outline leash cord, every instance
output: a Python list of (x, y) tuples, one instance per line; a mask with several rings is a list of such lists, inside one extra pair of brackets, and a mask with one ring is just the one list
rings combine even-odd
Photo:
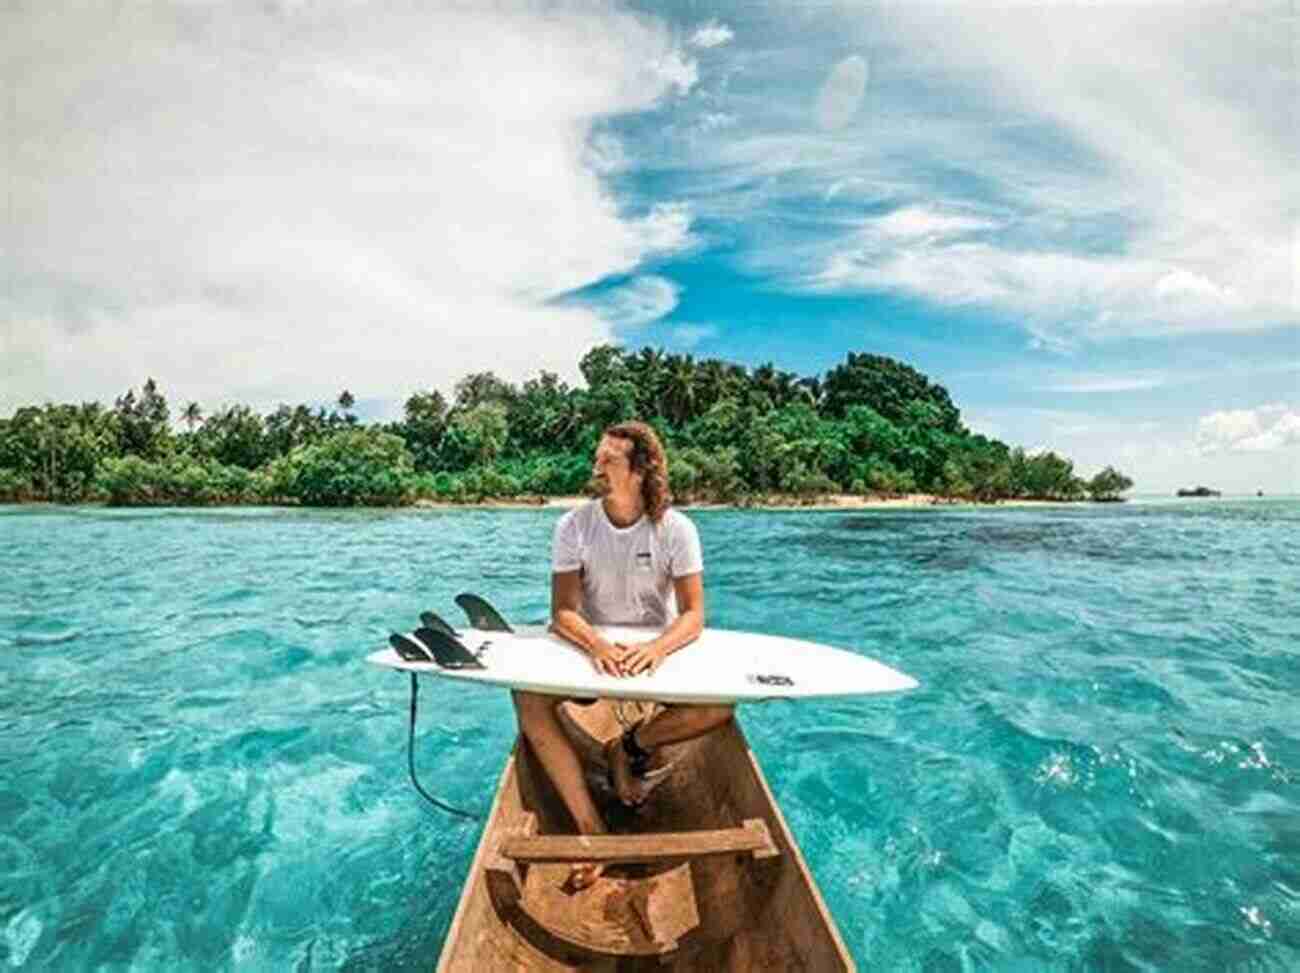
[(414, 745), (418, 692), (418, 678), (415, 672), (410, 672), (411, 688), (410, 717), (408, 739), (408, 767), (411, 781), (417, 791), (431, 804), (449, 814), (468, 820), (475, 821), (479, 820), (478, 816), (450, 805), (429, 794), (421, 785), (416, 776), (414, 756)]

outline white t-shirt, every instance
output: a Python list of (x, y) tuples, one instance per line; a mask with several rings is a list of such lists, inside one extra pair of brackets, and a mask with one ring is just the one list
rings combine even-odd
[(616, 527), (609, 519), (600, 498), (564, 513), (553, 530), (552, 568), (557, 574), (581, 570), (584, 614), (592, 623), (666, 625), (678, 616), (673, 580), (703, 571), (702, 551), (696, 526), (684, 515), (669, 508), (656, 526), (646, 515), (628, 527)]

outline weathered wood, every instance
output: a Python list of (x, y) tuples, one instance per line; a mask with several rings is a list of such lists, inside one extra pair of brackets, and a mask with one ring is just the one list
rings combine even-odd
[(744, 820), (742, 828), (750, 833), (755, 844), (752, 856), (756, 859), (764, 859), (778, 857), (780, 853), (772, 838), (766, 823), (762, 818), (752, 818)]
[[(663, 748), (677, 768), (652, 794), (644, 808), (625, 822), (616, 838), (654, 845), (666, 834), (761, 831), (767, 840), (748, 839), (774, 853), (762, 858), (751, 850), (686, 856), (671, 852), (634, 864), (607, 862), (604, 874), (589, 890), (564, 892), (572, 861), (595, 861), (591, 846), (575, 844), (574, 823), (523, 737), (505, 767), (495, 801), (441, 956), (439, 973), (510, 971), (636, 973), (654, 969), (680, 973), (753, 973), (778, 970), (847, 973), (856, 969), (737, 724), (732, 723), (689, 743)], [(621, 731), (611, 703), (603, 700), (589, 707), (562, 706), (561, 721), (579, 751), (597, 800), (613, 800), (604, 782), (603, 743)], [(582, 855), (546, 861), (507, 857), (500, 852), (544, 848), (551, 837)], [(673, 911), (690, 901), (695, 917)], [(689, 896), (677, 883), (689, 877)]]
[(503, 913), (518, 907), (523, 895), (523, 878), (518, 868), (513, 861), (497, 854), (488, 857), (484, 864), (485, 880), (488, 886), (488, 891), (496, 908)]
[(529, 839), (536, 835), (538, 831), (538, 824), (536, 814), (525, 812), (520, 815), (518, 824), (512, 831), (513, 836), (523, 839)]
[[(489, 894), (498, 911), (507, 912), (518, 907), (523, 896), (524, 878), (515, 860), (510, 856), (503, 855), (499, 847), (495, 849), (489, 848), (484, 858), (483, 865)], [(537, 830), (536, 815), (524, 813), (519, 816), (517, 827), (508, 830), (507, 837), (522, 840), (532, 839)]]
[(682, 832), (623, 835), (539, 835), (527, 837), (515, 833), (504, 838), (499, 847), (499, 856), (519, 862), (555, 862), (651, 863), (709, 856), (747, 853), (759, 859), (780, 855), (763, 821), (752, 818), (740, 827)]
[(529, 867), (522, 907), (530, 919), (551, 935), (579, 951), (578, 955), (607, 956), (660, 956), (677, 950), (679, 939), (696, 927), (699, 919), (687, 864), (649, 878), (604, 878), (586, 889), (575, 891), (568, 889), (569, 868), (562, 864), (539, 864)]
[[(484, 926), (481, 910), (485, 904), (490, 908), (486, 881), (481, 883), (471, 880), (466, 884), (449, 928), (436, 973), (449, 973), (463, 969), (454, 950), (447, 948), (454, 943), (463, 944), (469, 950), (487, 955), (487, 949), (478, 949), (491, 938), (491, 929)], [(515, 756), (512, 754), (507, 760), (494, 795), (487, 822), (470, 866), (470, 876), (482, 874), (485, 861), (490, 854), (489, 839), (504, 807), (513, 802)]]

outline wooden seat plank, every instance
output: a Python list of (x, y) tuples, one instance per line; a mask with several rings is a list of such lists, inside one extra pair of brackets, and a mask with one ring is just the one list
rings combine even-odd
[(747, 854), (759, 859), (777, 856), (779, 852), (763, 820), (755, 818), (746, 820), (741, 827), (665, 833), (623, 835), (525, 835), (517, 833), (506, 836), (500, 843), (499, 854), (504, 858), (523, 863), (576, 863), (580, 862), (621, 863), (650, 863), (714, 855)]

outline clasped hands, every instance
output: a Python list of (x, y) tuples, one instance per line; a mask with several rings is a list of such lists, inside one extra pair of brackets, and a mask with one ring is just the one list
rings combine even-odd
[(653, 673), (668, 655), (667, 651), (650, 642), (633, 644), (617, 643), (603, 643), (588, 651), (596, 672), (620, 678)]

